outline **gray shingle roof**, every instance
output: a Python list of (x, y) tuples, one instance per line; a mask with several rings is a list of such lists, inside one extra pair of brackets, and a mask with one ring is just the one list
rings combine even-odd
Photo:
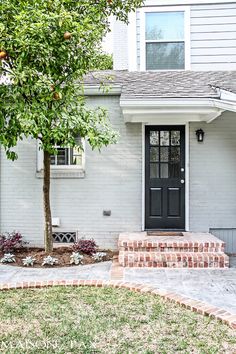
[(219, 94), (215, 88), (218, 87), (236, 93), (236, 71), (169, 71), (157, 72), (153, 71), (141, 72), (115, 71), (98, 71), (86, 76), (85, 80), (85, 84), (89, 85), (93, 85), (97, 84), (101, 81), (122, 86), (122, 98), (127, 99), (144, 98), (142, 99), (161, 98), (219, 98)]

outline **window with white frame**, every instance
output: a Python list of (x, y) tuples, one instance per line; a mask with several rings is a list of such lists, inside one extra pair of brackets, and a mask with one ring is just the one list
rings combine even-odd
[(188, 27), (188, 17), (187, 10), (182, 8), (173, 8), (155, 9), (149, 8), (143, 10), (143, 27), (141, 30), (143, 33), (143, 43), (141, 43), (143, 55), (143, 63), (145, 67), (141, 68), (147, 70), (183, 70), (188, 68), (188, 55), (189, 47), (187, 31), (191, 31)]

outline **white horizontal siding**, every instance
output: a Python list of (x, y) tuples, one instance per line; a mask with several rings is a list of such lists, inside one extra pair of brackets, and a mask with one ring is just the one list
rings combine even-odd
[[(191, 21), (192, 25), (200, 26), (204, 25), (208, 26), (209, 25), (216, 25), (216, 16), (212, 17), (213, 16), (200, 16), (202, 17), (197, 16), (196, 17), (192, 17)], [(235, 11), (235, 15), (232, 15), (232, 13), (228, 16), (221, 16), (217, 17), (217, 21), (219, 26), (223, 24), (224, 25), (226, 24), (224, 23), (231, 24), (236, 24), (236, 9)]]
[(235, 39), (225, 39), (221, 40), (218, 39), (214, 40), (207, 40), (209, 41), (201, 40), (196, 40), (192, 41), (191, 46), (192, 50), (196, 49), (194, 48), (200, 48), (198, 49), (205, 48), (219, 48), (225, 50), (225, 48), (229, 48), (236, 47), (236, 43)]
[[(216, 47), (213, 47), (209, 48), (192, 48), (191, 52), (193, 57), (195, 57), (199, 56), (204, 58), (206, 55), (218, 57), (219, 56), (225, 56), (225, 52), (226, 50), (223, 46), (222, 48)], [(228, 52), (229, 54), (230, 52), (230, 57), (236, 55), (236, 45), (235, 47), (231, 47), (227, 48)], [(228, 60), (228, 56), (227, 54), (227, 58)]]
[(233, 71), (236, 70), (236, 63), (215, 63), (213, 64), (212, 62), (208, 63), (210, 62), (206, 63), (196, 63), (191, 65), (192, 70), (205, 71), (210, 71), (214, 70), (225, 71), (229, 70)]
[[(194, 5), (190, 6), (191, 10), (191, 70), (212, 70), (212, 64), (214, 64), (214, 70), (236, 70), (236, 2), (232, 3), (228, 3), (200, 5)], [(136, 27), (137, 55), (138, 71), (140, 68), (140, 31), (145, 29), (140, 29), (140, 12), (137, 10)], [(182, 5), (182, 2), (177, 4)]]
[(192, 64), (197, 63), (236, 63), (236, 56), (235, 54), (231, 54), (230, 57), (227, 53), (227, 55), (218, 54), (216, 55), (202, 55), (192, 56)]
[(212, 70), (212, 64), (214, 64), (214, 70), (236, 70), (236, 2), (234, 3), (226, 4), (196, 5), (191, 7), (191, 69), (196, 70)]
[[(232, 24), (220, 24), (216, 23), (218, 24), (203, 24), (193, 25), (192, 23), (191, 29), (191, 33), (218, 33), (233, 32), (235, 35), (236, 31), (236, 23)], [(213, 21), (213, 18), (212, 19)]]

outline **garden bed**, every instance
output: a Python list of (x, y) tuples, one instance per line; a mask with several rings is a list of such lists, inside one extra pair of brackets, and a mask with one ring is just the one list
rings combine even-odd
[[(18, 266), (23, 266), (23, 261), (26, 257), (31, 256), (36, 259), (33, 266), (35, 268), (50, 267), (52, 266), (48, 265), (42, 266), (43, 260), (48, 254), (41, 248), (23, 247), (18, 249), (17, 249), (10, 253), (13, 253), (15, 257), (15, 262), (11, 263), (6, 263), (7, 265)], [(53, 267), (75, 266), (75, 264), (70, 264), (71, 257), (73, 250), (69, 247), (60, 247), (56, 246), (50, 255), (58, 260), (57, 264), (53, 265)], [(83, 256), (82, 265), (91, 264), (98, 262), (92, 256), (81, 253)], [(102, 261), (108, 261), (112, 259), (115, 252), (108, 250), (99, 250), (96, 252), (105, 252), (106, 256), (103, 257)], [(4, 257), (4, 252), (0, 252), (0, 258)]]

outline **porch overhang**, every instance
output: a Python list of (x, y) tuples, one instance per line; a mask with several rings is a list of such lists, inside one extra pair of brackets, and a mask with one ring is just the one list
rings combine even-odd
[(123, 114), (125, 122), (136, 123), (153, 123), (157, 121), (165, 124), (183, 124), (189, 122), (205, 122), (210, 123), (220, 116), (223, 112), (228, 111), (236, 112), (236, 101), (231, 101), (216, 99), (176, 99), (178, 98), (168, 99), (125, 99), (121, 99), (120, 104)]

